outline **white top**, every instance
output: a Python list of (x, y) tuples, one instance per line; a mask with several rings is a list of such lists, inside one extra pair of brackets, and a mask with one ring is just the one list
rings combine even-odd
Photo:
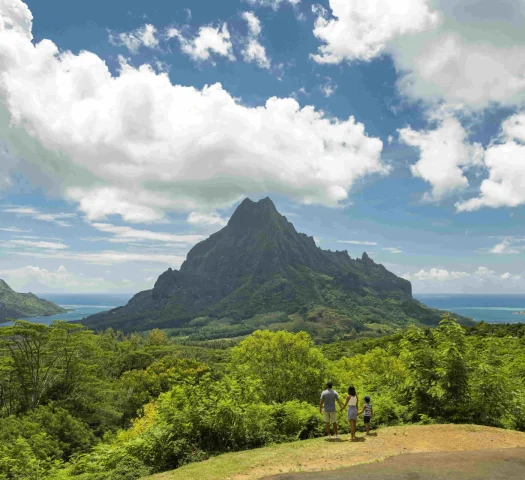
[(349, 405), (352, 406), (356, 406), (357, 404), (357, 396), (351, 396), (349, 401)]

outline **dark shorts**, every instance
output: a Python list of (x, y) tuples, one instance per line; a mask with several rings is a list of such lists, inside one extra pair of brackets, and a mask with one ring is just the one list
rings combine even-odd
[(371, 417), (369, 416), (364, 416), (364, 422), (365, 424), (370, 423)]

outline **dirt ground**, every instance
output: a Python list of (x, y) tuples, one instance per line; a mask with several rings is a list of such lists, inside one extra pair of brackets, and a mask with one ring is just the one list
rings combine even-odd
[[(247, 475), (243, 474), (232, 476), (232, 480), (243, 480), (251, 478), (261, 479), (275, 472), (276, 467), (283, 473), (333, 470), (343, 467), (376, 462), (407, 453), (446, 452), (502, 449), (516, 447), (525, 447), (525, 433), (473, 425), (429, 425), (419, 426), (395, 427), (380, 429), (367, 436), (361, 433), (355, 442), (350, 441), (347, 435), (338, 440), (323, 439), (322, 444), (318, 446), (315, 452), (303, 450), (289, 465), (281, 461), (279, 466), (268, 462), (260, 469), (254, 465)], [(525, 472), (521, 478), (525, 480)]]
[[(367, 477), (362, 475), (374, 473), (362, 469), (369, 465), (387, 465), (386, 470), (393, 473), (385, 460), (389, 458), (394, 462), (407, 462), (412, 455), (407, 454), (431, 453), (435, 455), (453, 452), (466, 453), (464, 464), (472, 465), (468, 460), (470, 453), (475, 461), (482, 460), (484, 455), (490, 457), (486, 451), (501, 452), (506, 455), (519, 449), (525, 450), (525, 434), (521, 432), (473, 425), (411, 425), (382, 428), (375, 431), (369, 436), (358, 433), (358, 441), (350, 442), (347, 435), (338, 440), (318, 439), (294, 442), (241, 452), (229, 453), (215, 457), (203, 462), (191, 464), (173, 471), (161, 473), (147, 478), (155, 480), (254, 480), (277, 475), (277, 479), (291, 478), (304, 479), (326, 478), (330, 479), (349, 478), (349, 470), (341, 476), (330, 477), (341, 472), (340, 468), (349, 469), (363, 479), (416, 479), (455, 478), (440, 476), (421, 476), (425, 471), (411, 470), (406, 471), (410, 476), (388, 477), (384, 475)], [(522, 470), (521, 477), (504, 477), (509, 479), (518, 478), (525, 480), (525, 465), (521, 456), (511, 460), (502, 460), (498, 463), (505, 466), (515, 463)], [(302, 472), (323, 472), (309, 477)], [(443, 467), (448, 466), (448, 461), (441, 457)], [(505, 478), (494, 476), (477, 478)], [(483, 454), (471, 453), (485, 450)], [(464, 475), (456, 478), (470, 479)], [(438, 457), (428, 456), (429, 461)], [(289, 475), (302, 473), (295, 477)]]
[(263, 478), (267, 480), (346, 480), (350, 478), (357, 478), (361, 480), (436, 480), (440, 479), (455, 480), (523, 480), (525, 476), (525, 448), (511, 448), (507, 449), (467, 451), (459, 452), (442, 452), (407, 454), (391, 457), (383, 461), (329, 471), (304, 473), (289, 473)]

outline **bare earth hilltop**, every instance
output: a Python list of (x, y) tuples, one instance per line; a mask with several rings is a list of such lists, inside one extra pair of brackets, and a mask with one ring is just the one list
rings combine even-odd
[[(359, 436), (357, 442), (349, 442), (346, 434), (340, 441), (328, 441), (323, 438), (289, 443), (241, 452), (224, 454), (203, 462), (191, 464), (170, 472), (166, 472), (147, 477), (147, 480), (253, 480), (258, 479), (291, 480), (344, 479), (351, 478), (404, 480), (409, 479), (418, 480), (451, 478), (461, 480), (484, 478), (488, 479), (521, 478), (525, 468), (525, 433), (475, 425), (452, 425), (422, 425), (389, 427), (378, 429), (370, 437)], [(477, 472), (490, 472), (490, 461), (499, 462), (500, 467), (508, 468), (485, 476), (473, 476)], [(456, 459), (456, 466), (461, 476), (453, 478), (454, 471), (453, 464), (446, 463), (448, 459)], [(439, 471), (439, 476), (424, 475), (433, 471)], [(367, 473), (373, 476), (374, 470), (381, 475), (366, 477)], [(417, 465), (426, 467), (423, 473)], [(409, 457), (413, 454), (417, 454), (416, 459)]]

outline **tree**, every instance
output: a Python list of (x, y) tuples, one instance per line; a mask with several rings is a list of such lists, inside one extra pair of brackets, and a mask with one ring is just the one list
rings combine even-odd
[(267, 402), (285, 402), (293, 399), (311, 401), (318, 400), (320, 390), (326, 381), (328, 371), (327, 362), (320, 350), (316, 348), (310, 336), (303, 331), (295, 334), (284, 331), (275, 332), (265, 331), (256, 331), (232, 350), (232, 363), (237, 373), (260, 379), (262, 391), (261, 396)]
[(440, 413), (443, 417), (456, 421), (467, 420), (470, 413), (468, 407), (470, 398), (469, 387), (469, 370), (467, 364), (467, 345), (464, 328), (458, 324), (456, 320), (447, 314), (443, 318), (438, 326), (433, 332), (435, 343), (437, 366), (436, 364), (437, 381), (432, 392), (439, 402)]
[(400, 356), (408, 371), (408, 375), (405, 385), (407, 399), (411, 406), (416, 420), (422, 415), (434, 416), (437, 408), (437, 402), (433, 392), (437, 381), (435, 352), (434, 348), (432, 335), (429, 329), (425, 329), (418, 327), (410, 327), (405, 334), (400, 342), (401, 349)]
[(153, 346), (163, 346), (169, 344), (169, 340), (168, 337), (164, 331), (157, 328), (151, 330), (147, 336), (146, 341), (147, 344)]
[[(20, 403), (19, 407), (21, 411), (37, 407), (40, 403), (43, 396), (56, 380), (58, 375), (58, 363), (62, 353), (61, 349), (57, 347), (57, 338), (52, 329), (46, 326), (23, 321), (16, 321), (13, 326), (2, 329), (1, 334), (2, 344), (1, 342), (4, 369), (11, 370), (8, 374), (9, 378), (10, 388), (17, 390)], [(16, 382), (13, 382), (13, 373), (15, 374)]]

